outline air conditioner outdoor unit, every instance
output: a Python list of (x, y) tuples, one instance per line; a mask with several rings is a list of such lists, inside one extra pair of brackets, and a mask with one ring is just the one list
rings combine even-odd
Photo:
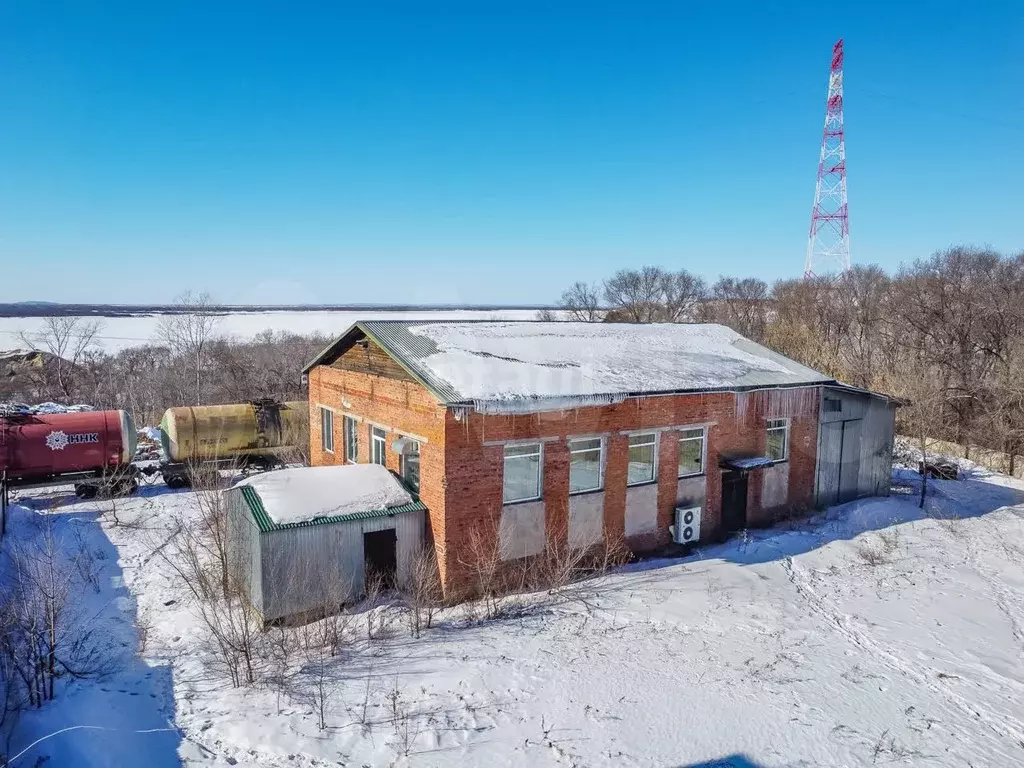
[(675, 543), (686, 544), (697, 542), (700, 536), (701, 507), (676, 507), (675, 512), (675, 520), (673, 535)]

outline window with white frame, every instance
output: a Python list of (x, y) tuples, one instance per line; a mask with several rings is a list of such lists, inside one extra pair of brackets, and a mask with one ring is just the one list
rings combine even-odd
[(785, 461), (788, 457), (789, 431), (789, 419), (781, 418), (783, 419), (771, 419), (767, 420), (766, 456), (776, 461)]
[(358, 459), (358, 426), (356, 420), (346, 415), (343, 419), (343, 435), (345, 458), (348, 463), (357, 463)]
[(579, 493), (601, 490), (603, 486), (603, 438), (569, 439), (570, 465), (570, 480), (569, 493)]
[(324, 407), (320, 407), (321, 417), (321, 429), (322, 447), (325, 452), (333, 453), (334, 449), (333, 418), (333, 412), (329, 409)]
[(404, 449), (401, 458), (401, 473), (403, 478), (412, 490), (418, 492), (420, 485), (420, 444), (416, 441), (409, 441), (409, 443)]
[(651, 482), (656, 479), (657, 433), (629, 435), (628, 467), (627, 480), (627, 485), (635, 485)]
[(705, 428), (682, 430), (679, 442), (678, 476), (683, 477), (703, 474), (705, 457)]
[(386, 461), (385, 455), (386, 441), (386, 434), (385, 430), (379, 427), (371, 426), (370, 432), (371, 440), (371, 462), (376, 464), (385, 465)]
[(539, 442), (530, 444), (506, 445), (504, 449), (503, 474), (503, 502), (508, 503), (541, 498), (541, 480), (542, 446)]

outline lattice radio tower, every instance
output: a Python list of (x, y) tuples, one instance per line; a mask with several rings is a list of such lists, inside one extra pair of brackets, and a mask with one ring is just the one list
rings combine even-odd
[(826, 113), (817, 178), (816, 190), (811, 219), (804, 272), (805, 278), (834, 271), (844, 272), (850, 269), (850, 252), (843, 115), (843, 40), (839, 39), (833, 47), (826, 107)]

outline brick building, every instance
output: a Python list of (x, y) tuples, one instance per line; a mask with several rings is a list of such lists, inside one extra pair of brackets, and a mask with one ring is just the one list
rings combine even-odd
[(840, 385), (825, 376), (716, 325), (646, 325), (521, 322), (453, 322), (375, 321), (356, 323), (307, 366), (311, 427), (311, 462), (314, 466), (355, 462), (381, 462), (403, 477), (428, 509), (428, 525), (445, 585), (455, 583), (467, 561), (467, 546), (474, 531), (497, 538), (502, 558), (513, 559), (541, 552), (547, 538), (581, 547), (621, 538), (636, 552), (671, 542), (714, 539), (749, 526), (767, 525), (779, 516), (810, 508), (815, 503), (820, 410), (825, 390)]

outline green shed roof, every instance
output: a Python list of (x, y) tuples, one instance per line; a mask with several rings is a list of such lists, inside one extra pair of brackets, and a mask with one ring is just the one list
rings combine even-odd
[(426, 506), (417, 500), (405, 505), (381, 509), (327, 517), (320, 517), (307, 521), (284, 524), (278, 524), (274, 522), (266, 511), (257, 491), (252, 486), (242, 485), (238, 487), (260, 531), (264, 533), (327, 524), (349, 522), (391, 516), (409, 512), (426, 511)]

